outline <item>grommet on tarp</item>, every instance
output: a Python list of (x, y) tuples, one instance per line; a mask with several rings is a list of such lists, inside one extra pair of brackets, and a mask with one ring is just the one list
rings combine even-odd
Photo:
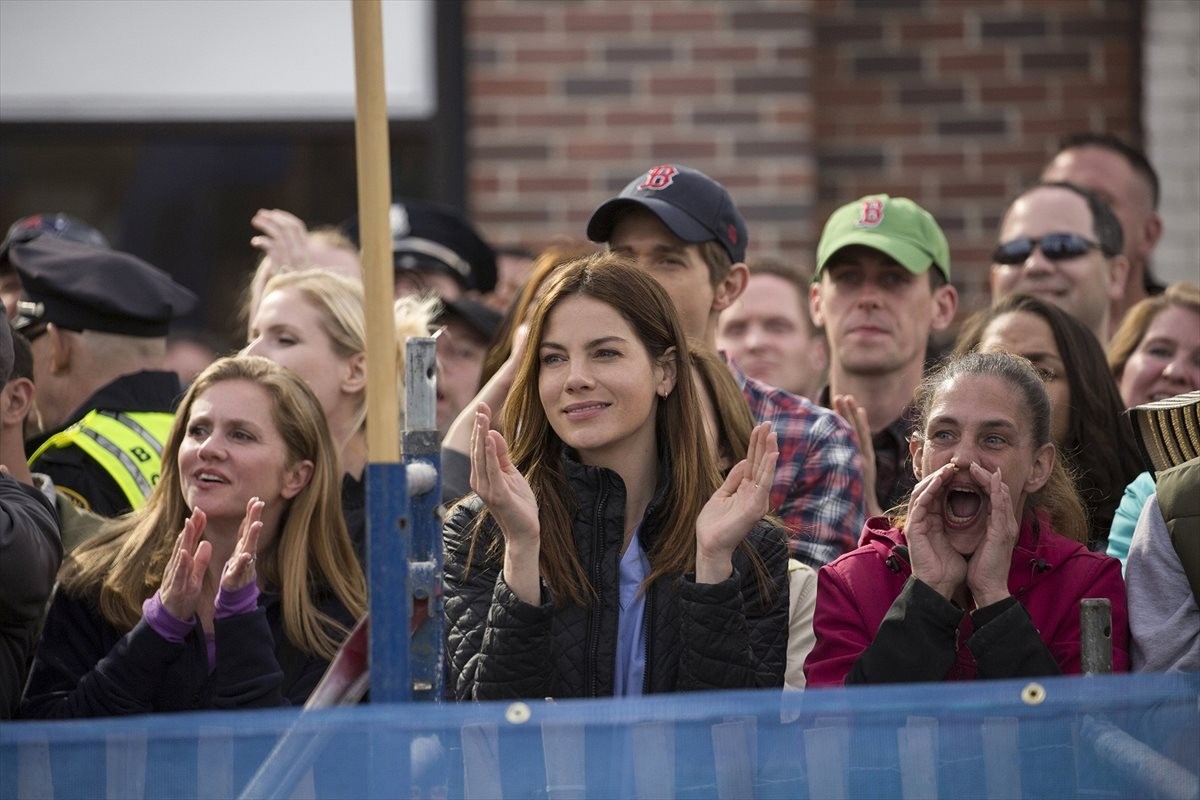
[(507, 707), (505, 711), (505, 717), (508, 722), (512, 724), (522, 724), (528, 721), (531, 716), (531, 709), (525, 702), (514, 702)]
[(1036, 706), (1041, 704), (1046, 699), (1046, 689), (1039, 683), (1035, 682), (1031, 682), (1022, 689), (1021, 696), (1022, 701), (1028, 705)]

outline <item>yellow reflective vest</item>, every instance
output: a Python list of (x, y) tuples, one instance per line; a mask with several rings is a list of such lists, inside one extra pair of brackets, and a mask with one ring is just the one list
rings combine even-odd
[(142, 506), (159, 478), (163, 445), (170, 431), (174, 415), (163, 412), (123, 412), (92, 410), (77, 423), (48, 438), (29, 458), (30, 466), (47, 451), (75, 446), (92, 458), (119, 486), (133, 509)]

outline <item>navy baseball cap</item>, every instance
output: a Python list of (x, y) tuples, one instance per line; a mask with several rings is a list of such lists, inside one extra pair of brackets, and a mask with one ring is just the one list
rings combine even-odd
[(25, 241), (44, 233), (58, 238), (102, 248), (109, 248), (110, 244), (105, 236), (93, 226), (78, 218), (62, 212), (33, 214), (19, 219), (9, 227), (0, 250), (5, 250), (10, 243), (17, 241)]
[(20, 304), (21, 312), (18, 329), (26, 329), (40, 322), (51, 322), (68, 330), (91, 330), (137, 337), (166, 337), (172, 320), (190, 311), (199, 302), (195, 294), (172, 279), (169, 275), (131, 254), (69, 241), (49, 235), (40, 235), (30, 241), (11, 243), (7, 256), (21, 279), (26, 299)]
[(698, 170), (669, 164), (654, 167), (629, 183), (617, 197), (609, 200), (595, 210), (586, 228), (589, 240), (608, 243), (617, 220), (624, 209), (635, 206), (649, 210), (673, 233), (685, 242), (698, 243), (714, 240), (721, 244), (735, 263), (744, 261), (748, 237), (746, 224), (728, 192), (721, 184)]

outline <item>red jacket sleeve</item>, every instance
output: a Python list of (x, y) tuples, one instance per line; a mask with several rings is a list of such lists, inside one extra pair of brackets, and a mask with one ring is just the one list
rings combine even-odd
[(804, 669), (807, 687), (842, 686), (854, 662), (874, 639), (875, 631), (869, 628), (851, 588), (842, 574), (831, 566), (824, 566), (818, 573), (817, 598), (813, 624), (816, 641), (805, 662)]

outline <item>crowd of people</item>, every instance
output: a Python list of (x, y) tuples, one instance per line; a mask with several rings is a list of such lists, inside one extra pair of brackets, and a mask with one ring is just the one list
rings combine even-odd
[[(396, 274), (394, 380), (403, 388), (405, 339), (437, 335), (437, 426), (442, 445), (447, 696), (456, 700), (613, 696), (685, 691), (1044, 676), (1082, 672), (1081, 600), (1109, 600), (1113, 670), (1200, 670), (1200, 566), (1196, 562), (1199, 442), (1151, 445), (1130, 414), (1165, 402), (1200, 407), (1200, 285), (1157, 283), (1150, 264), (1160, 232), (1157, 173), (1141, 153), (1109, 134), (1070, 136), (1036, 182), (1011, 201), (996, 232), (989, 307), (963, 320), (947, 236), (918, 200), (875, 193), (844, 204), (826, 220), (811, 264), (748, 255), (749, 229), (730, 192), (706, 174), (680, 164), (653, 165), (596, 207), (585, 228), (540, 252), (494, 248), (459, 214), (424, 202), (399, 201), (389, 211)], [(87, 223), (63, 213), (30, 215), (13, 224), (0, 248), (0, 287), (8, 320), (0, 328), (0, 717), (74, 717), (303, 704), (365, 606), (366, 330), (356, 224), (313, 228), (286, 210), (262, 209), (250, 222), (259, 259), (238, 312), (246, 342), (231, 354), (168, 332), (198, 299), (162, 270), (117, 249)]]

